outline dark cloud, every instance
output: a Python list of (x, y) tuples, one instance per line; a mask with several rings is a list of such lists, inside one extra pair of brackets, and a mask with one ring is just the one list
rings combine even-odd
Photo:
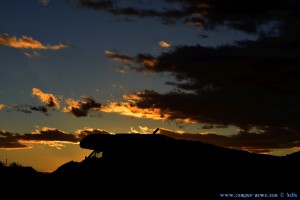
[(48, 113), (48, 108), (45, 106), (36, 106), (27, 104), (24, 104), (20, 105), (15, 105), (8, 108), (8, 111), (15, 110), (19, 112), (28, 113), (28, 114), (34, 112), (32, 111), (40, 112), (46, 115), (50, 115)]
[(4, 131), (0, 131), (0, 149), (14, 149), (27, 148), (31, 148), (25, 144), (20, 143), (18, 140), (18, 136), (15, 134), (8, 132)]
[(151, 2), (147, 1), (130, 1), (126, 2), (119, 0), (113, 0), (109, 1), (105, 0), (74, 0), (79, 6), (96, 10), (103, 12), (107, 12), (111, 14), (119, 16), (144, 18), (145, 17), (155, 17), (161, 19), (162, 22), (166, 24), (173, 24), (177, 22), (182, 22), (212, 29), (221, 26), (226, 26), (229, 28), (255, 33), (262, 32), (262, 27), (269, 23), (276, 21), (279, 22), (284, 21), (288, 15), (299, 15), (299, 10), (297, 7), (299, 4), (297, 0), (266, 0), (262, 1), (258, 0), (245, 0), (247, 1), (232, 0), (159, 0)]
[(300, 66), (300, 41), (299, 36), (286, 29), (279, 37), (262, 37), (256, 41), (240, 41), (233, 45), (225, 45), (217, 47), (205, 47), (200, 45), (188, 46), (178, 46), (156, 57), (148, 54), (139, 54), (132, 58), (135, 62), (131, 69), (141, 72), (161, 73), (168, 72), (177, 80), (166, 84), (174, 85), (174, 91), (162, 94), (148, 90), (136, 93), (137, 98), (130, 106), (145, 109), (159, 109), (162, 115), (167, 115), (169, 119), (190, 119), (195, 122), (219, 125), (234, 125), (246, 130), (252, 127), (279, 126), (300, 130)]
[[(256, 34), (260, 37), (255, 41), (239, 41), (233, 44), (211, 47), (199, 45), (189, 45), (175, 46), (157, 56), (146, 54), (138, 54), (134, 56), (129, 56), (119, 53), (114, 55), (121, 61), (129, 62), (128, 68), (139, 72), (156, 73), (169, 73), (176, 80), (167, 82), (167, 84), (174, 86), (174, 90), (163, 94), (152, 90), (146, 90), (134, 93), (135, 98), (124, 102), (114, 102), (113, 107), (127, 115), (141, 113), (147, 113), (146, 117), (155, 115), (157, 119), (163, 119), (180, 120), (205, 124), (215, 127), (224, 127), (231, 125), (239, 127), (243, 130), (236, 136), (228, 137), (211, 134), (196, 136), (203, 138), (219, 141), (220, 146), (243, 148), (252, 148), (256, 151), (263, 151), (267, 148), (281, 148), (298, 147), (300, 124), (300, 25), (300, 2), (296, 0), (267, 0), (263, 1), (255, 0), (248, 1), (232, 0), (163, 0), (155, 2), (155, 6), (143, 7), (139, 3), (131, 4), (121, 4), (119, 0), (111, 1), (109, 6), (91, 5), (90, 2), (99, 3), (104, 1), (81, 0), (79, 5), (118, 15), (140, 17), (156, 17), (169, 22), (183, 22), (210, 29), (223, 27)], [(165, 3), (165, 9), (158, 8), (161, 2)], [(258, 132), (249, 132), (253, 128), (257, 128)]]
[(86, 136), (92, 134), (111, 134), (107, 131), (99, 129), (86, 128), (83, 130), (78, 130), (76, 131), (78, 135), (79, 140), (80, 140)]
[(285, 128), (267, 128), (263, 131), (251, 132), (241, 131), (237, 134), (232, 136), (224, 136), (213, 133), (192, 134), (190, 133), (178, 133), (162, 128), (159, 133), (173, 138), (180, 139), (197, 141), (201, 141), (207, 143), (213, 144), (224, 147), (245, 150), (258, 153), (266, 153), (274, 149), (280, 149), (300, 147), (300, 135), (298, 130), (293, 130)]
[(83, 117), (87, 116), (90, 111), (100, 110), (101, 104), (96, 102), (92, 97), (82, 97), (83, 100), (82, 101), (78, 100), (77, 101), (73, 99), (70, 98), (66, 99), (65, 104), (66, 102), (66, 107), (64, 108), (64, 112), (68, 112), (72, 114), (77, 117)]
[(31, 133), (27, 133), (23, 134), (13, 133), (5, 131), (0, 131), (0, 149), (11, 149), (28, 148), (32, 147), (28, 144), (36, 143), (40, 143), (52, 146), (60, 147), (59, 143), (65, 142), (72, 143), (77, 143), (84, 137), (90, 134), (111, 134), (105, 130), (86, 128), (82, 130), (77, 130), (76, 132), (77, 134), (68, 133), (64, 131), (54, 128), (44, 127), (40, 130), (36, 130), (35, 132)]
[(77, 135), (69, 133), (53, 128), (43, 127), (42, 130), (36, 130), (35, 132), (22, 134), (6, 132), (4, 131), (0, 131), (0, 149), (13, 149), (26, 148), (30, 148), (32, 147), (28, 144), (31, 143), (40, 143), (47, 144), (51, 146), (62, 146), (55, 143), (65, 142), (76, 143), (80, 141), (80, 139)]
[(20, 140), (27, 141), (25, 140), (42, 141), (57, 141), (72, 142), (74, 143), (79, 141), (75, 134), (68, 133), (57, 129), (55, 128), (51, 128), (45, 127), (41, 130), (38, 130), (33, 133), (28, 133), (21, 135), (18, 136), (18, 139)]

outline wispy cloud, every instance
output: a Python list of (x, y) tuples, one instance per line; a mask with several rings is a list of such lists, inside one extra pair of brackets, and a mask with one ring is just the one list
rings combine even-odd
[(40, 55), (37, 51), (34, 51), (30, 52), (24, 52), (24, 55), (28, 57), (29, 58), (34, 58), (41, 57), (41, 53)]
[(40, 100), (41, 102), (45, 104), (45, 106), (50, 107), (56, 107), (58, 110), (60, 106), (58, 101), (57, 96), (56, 98), (53, 94), (47, 93), (42, 92), (41, 90), (37, 88), (33, 88), (32, 90), (32, 94), (33, 96), (37, 96)]
[(48, 45), (43, 44), (39, 41), (36, 40), (31, 37), (26, 36), (22, 36), (18, 38), (15, 36), (10, 36), (7, 34), (3, 34), (1, 35), (0, 36), (0, 45), (14, 48), (23, 49), (28, 49), (47, 50), (60, 50), (60, 49), (68, 47), (67, 45), (63, 44), (54, 45), (46, 44)]
[(66, 99), (65, 102), (66, 106), (63, 111), (66, 112), (70, 113), (77, 117), (83, 117), (87, 116), (90, 111), (99, 111), (100, 107), (101, 109), (101, 104), (96, 102), (92, 97), (82, 97), (82, 100), (75, 100), (71, 98)]
[(10, 112), (12, 110), (19, 111), (17, 112), (22, 112), (28, 114), (35, 112), (40, 112), (46, 115), (48, 115), (48, 108), (45, 106), (38, 106), (26, 104), (18, 104), (20, 105), (15, 105), (8, 107), (7, 111)]
[(104, 53), (112, 60), (117, 61), (128, 64), (129, 63), (133, 60), (131, 57), (124, 55), (120, 54), (116, 51), (105, 50)]

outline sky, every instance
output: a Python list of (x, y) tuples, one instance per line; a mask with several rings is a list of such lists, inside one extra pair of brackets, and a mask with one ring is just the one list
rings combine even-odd
[(300, 21), (300, 4), (298, 0), (155, 0), (2, 0), (0, 8), (0, 64), (1, 68), (0, 91), (0, 161), (9, 163), (17, 162), (25, 166), (30, 166), (39, 171), (51, 172), (66, 162), (83, 160), (92, 151), (78, 147), (80, 140), (86, 135), (96, 133), (150, 133), (160, 126), (160, 133), (174, 138), (201, 141), (229, 148), (244, 150), (251, 152), (282, 156), (299, 151), (300, 147)]

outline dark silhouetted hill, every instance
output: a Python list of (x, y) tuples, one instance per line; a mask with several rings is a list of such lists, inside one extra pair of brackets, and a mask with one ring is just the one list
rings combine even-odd
[[(137, 190), (145, 192), (140, 198), (148, 197), (157, 198), (158, 193), (176, 196), (182, 194), (186, 197), (192, 195), (194, 199), (214, 199), (219, 199), (219, 193), (261, 193), (300, 192), (299, 186), (295, 183), (300, 177), (298, 172), (300, 168), (299, 159), (300, 152), (281, 157), (251, 153), (244, 151), (225, 148), (197, 141), (178, 140), (162, 135), (122, 134), (110, 135), (97, 134), (87, 136), (79, 142), (82, 148), (91, 149), (91, 154), (80, 162), (71, 161), (64, 164), (51, 173), (38, 176), (37, 183), (44, 182), (55, 182), (55, 189), (61, 190), (68, 185), (77, 186), (79, 191), (69, 190), (68, 195), (92, 195), (96, 192), (96, 198), (100, 197), (106, 188), (117, 188), (111, 195), (118, 193), (125, 188), (127, 193), (133, 195)], [(12, 175), (13, 171), (8, 173)]]
[(33, 168), (29, 166), (1, 166), (0, 169), (0, 176), (3, 177), (13, 178), (22, 177), (38, 177), (43, 175), (44, 173), (39, 172), (37, 171)]
[(152, 181), (159, 185), (188, 184), (204, 185), (210, 189), (229, 191), (240, 191), (249, 192), (258, 190), (266, 192), (266, 188), (271, 187), (272, 191), (276, 191), (295, 188), (290, 179), (299, 179), (299, 153), (284, 157), (280, 157), (268, 155), (257, 154), (239, 150), (225, 148), (197, 141), (178, 140), (162, 135), (122, 134), (110, 135), (97, 134), (93, 135), (89, 135), (80, 142), (80, 147), (94, 150), (96, 152), (102, 152), (101, 158), (90, 156), (80, 162), (71, 161), (63, 165), (51, 173), (55, 177), (74, 177), (83, 178), (83, 182), (90, 182), (90, 180), (113, 180), (125, 181), (126, 185), (128, 180), (132, 180), (136, 183), (146, 184)]

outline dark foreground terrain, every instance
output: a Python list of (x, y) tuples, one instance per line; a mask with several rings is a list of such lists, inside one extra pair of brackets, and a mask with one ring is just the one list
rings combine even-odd
[[(80, 142), (80, 147), (95, 150), (94, 154), (101, 151), (101, 157), (91, 155), (80, 162), (69, 161), (51, 173), (40, 173), (31, 168), (18, 167), (14, 168), (2, 167), (0, 171), (1, 180), (9, 190), (12, 187), (29, 191), (37, 190), (46, 192), (50, 197), (60, 190), (60, 194), (90, 197), (96, 195), (95, 199), (101, 199), (102, 195), (112, 190), (108, 195), (121, 195), (130, 197), (142, 193), (141, 199), (148, 197), (154, 198), (164, 194), (168, 199), (176, 197), (199, 199), (230, 199), (219, 196), (224, 193), (243, 194), (294, 194), (300, 195), (299, 176), (300, 152), (282, 157), (256, 154), (242, 151), (224, 148), (200, 142), (173, 139), (163, 136), (148, 136), (141, 141), (137, 135), (126, 144), (118, 141), (125, 141), (127, 136), (121, 136), (115, 141), (107, 140), (110, 145), (98, 147), (96, 135)], [(259, 199), (275, 199), (263, 197)], [(107, 136), (98, 136), (102, 138)]]

